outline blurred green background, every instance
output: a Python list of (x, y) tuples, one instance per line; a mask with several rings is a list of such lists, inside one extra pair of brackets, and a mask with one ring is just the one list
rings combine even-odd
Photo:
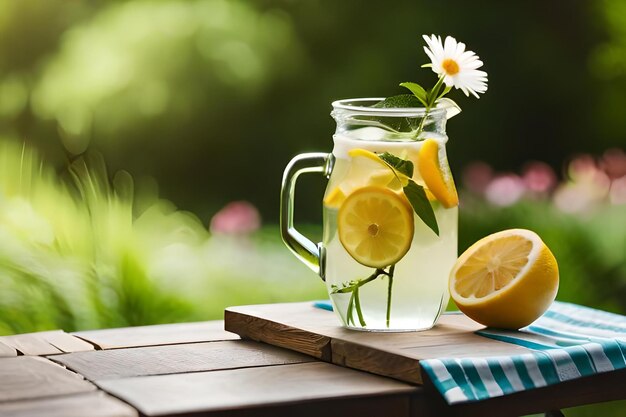
[[(59, 167), (66, 163), (64, 150), (76, 155), (88, 147), (101, 150), (111, 170), (126, 169), (137, 179), (148, 176), (157, 180), (162, 196), (197, 214), (204, 221), (230, 200), (245, 199), (256, 205), (267, 222), (277, 222), (278, 183), (284, 166), (295, 153), (312, 150), (330, 150), (334, 123), (329, 115), (331, 102), (339, 98), (385, 96), (401, 93), (398, 82), (413, 80), (432, 86), (435, 75), (418, 67), (426, 61), (421, 34), (452, 34), (479, 54), (489, 75), (489, 92), (478, 101), (452, 93), (465, 112), (449, 123), (450, 145), (448, 151), (454, 173), (474, 159), (485, 160), (500, 170), (516, 170), (529, 159), (543, 160), (559, 170), (566, 157), (581, 152), (599, 154), (611, 147), (623, 147), (626, 139), (623, 110), (626, 99), (626, 6), (623, 1), (488, 2), (482, 7), (463, 1), (430, 2), (408, 1), (364, 3), (356, 1), (308, 0), (76, 1), (0, 1), (0, 131), (43, 150), (47, 160)], [(319, 220), (318, 195), (303, 196), (303, 220)]]
[[(481, 57), (489, 74), (489, 90), (479, 101), (451, 92), (464, 111), (448, 123), (448, 155), (461, 192), (460, 250), (486, 234), (512, 226), (535, 229), (554, 251), (561, 269), (560, 299), (626, 314), (626, 3), (622, 0), (523, 2), (410, 1), (378, 2), (318, 0), (150, 0), (130, 1), (0, 0), (0, 335), (56, 328), (68, 330), (220, 318), (225, 305), (305, 300), (325, 297), (323, 284), (291, 255), (278, 238), (278, 200), (283, 167), (295, 153), (331, 150), (334, 127), (329, 103), (340, 98), (387, 96), (402, 93), (397, 83), (410, 80), (432, 86), (435, 74), (419, 68), (426, 61), (421, 34), (453, 35)], [(312, 237), (320, 235), (322, 179), (304, 179), (298, 196), (297, 219)]]

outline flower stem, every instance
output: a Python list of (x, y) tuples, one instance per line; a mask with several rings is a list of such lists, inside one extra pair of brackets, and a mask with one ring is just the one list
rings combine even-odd
[(353, 292), (354, 298), (354, 305), (356, 310), (360, 325), (363, 327), (367, 327), (363, 317), (361, 309), (359, 293), (359, 286), (357, 286)]
[(444, 80), (444, 76), (443, 75), (439, 77), (437, 82), (433, 88), (427, 94), (427, 104), (425, 107), (425, 112), (423, 117), (420, 121), (420, 123), (413, 137), (414, 139), (418, 137), (423, 132), (424, 124), (429, 115), (430, 111), (438, 98), (440, 90)]
[(391, 304), (391, 298), (393, 282), (393, 277), (395, 268), (395, 264), (389, 267), (389, 272), (381, 268), (378, 268), (369, 276), (363, 280), (351, 281), (350, 285), (346, 285), (342, 288), (335, 288), (332, 293), (334, 294), (341, 293), (351, 293), (346, 314), (346, 323), (348, 326), (352, 323), (354, 326), (354, 312), (356, 311), (359, 322), (362, 327), (366, 326), (361, 306), (359, 290), (362, 286), (378, 278), (379, 276), (384, 275), (389, 278), (387, 298), (386, 323), (388, 328), (390, 324)]
[(390, 325), (391, 303), (392, 291), (393, 281), (393, 277), (395, 268), (395, 264), (390, 267), (388, 274), (387, 272), (388, 280), (387, 302), (386, 321), (386, 326), (388, 329)]
[(353, 314), (354, 297), (354, 292), (352, 292), (350, 298), (347, 310), (346, 324), (350, 325), (350, 323), (355, 324)]

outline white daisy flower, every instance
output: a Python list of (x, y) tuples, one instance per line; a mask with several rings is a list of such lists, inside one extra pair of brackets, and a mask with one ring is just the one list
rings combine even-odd
[(478, 93), (484, 93), (487, 89), (487, 73), (478, 69), (484, 64), (474, 52), (465, 50), (465, 44), (461, 42), (457, 42), (455, 38), (448, 36), (443, 43), (440, 36), (431, 35), (430, 37), (422, 35), (428, 46), (423, 48), (432, 62), (432, 70), (440, 76), (444, 76), (444, 83), (448, 86), (461, 89), (468, 97), (470, 93), (478, 98)]

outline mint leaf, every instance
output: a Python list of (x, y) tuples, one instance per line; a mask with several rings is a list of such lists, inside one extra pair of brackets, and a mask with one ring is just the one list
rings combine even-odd
[(423, 187), (417, 184), (413, 181), (409, 180), (408, 184), (403, 188), (405, 196), (407, 197), (415, 212), (425, 224), (439, 236), (439, 230), (436, 218), (432, 207), (427, 197)]
[(422, 103), (414, 95), (410, 94), (403, 94), (389, 97), (382, 101), (375, 104), (371, 107), (378, 108), (404, 108), (421, 107)]
[(414, 167), (413, 163), (409, 160), (404, 160), (390, 153), (386, 152), (377, 156), (396, 170), (409, 177), (413, 177)]
[(404, 82), (399, 84), (399, 85), (408, 89), (415, 95), (424, 106), (427, 106), (427, 93), (425, 89), (418, 84), (413, 82)]

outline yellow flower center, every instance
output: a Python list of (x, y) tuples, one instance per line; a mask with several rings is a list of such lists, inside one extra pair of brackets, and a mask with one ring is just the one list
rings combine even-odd
[(457, 62), (451, 59), (445, 59), (442, 64), (442, 66), (447, 75), (452, 76), (456, 75), (459, 71), (460, 70), (459, 66)]

